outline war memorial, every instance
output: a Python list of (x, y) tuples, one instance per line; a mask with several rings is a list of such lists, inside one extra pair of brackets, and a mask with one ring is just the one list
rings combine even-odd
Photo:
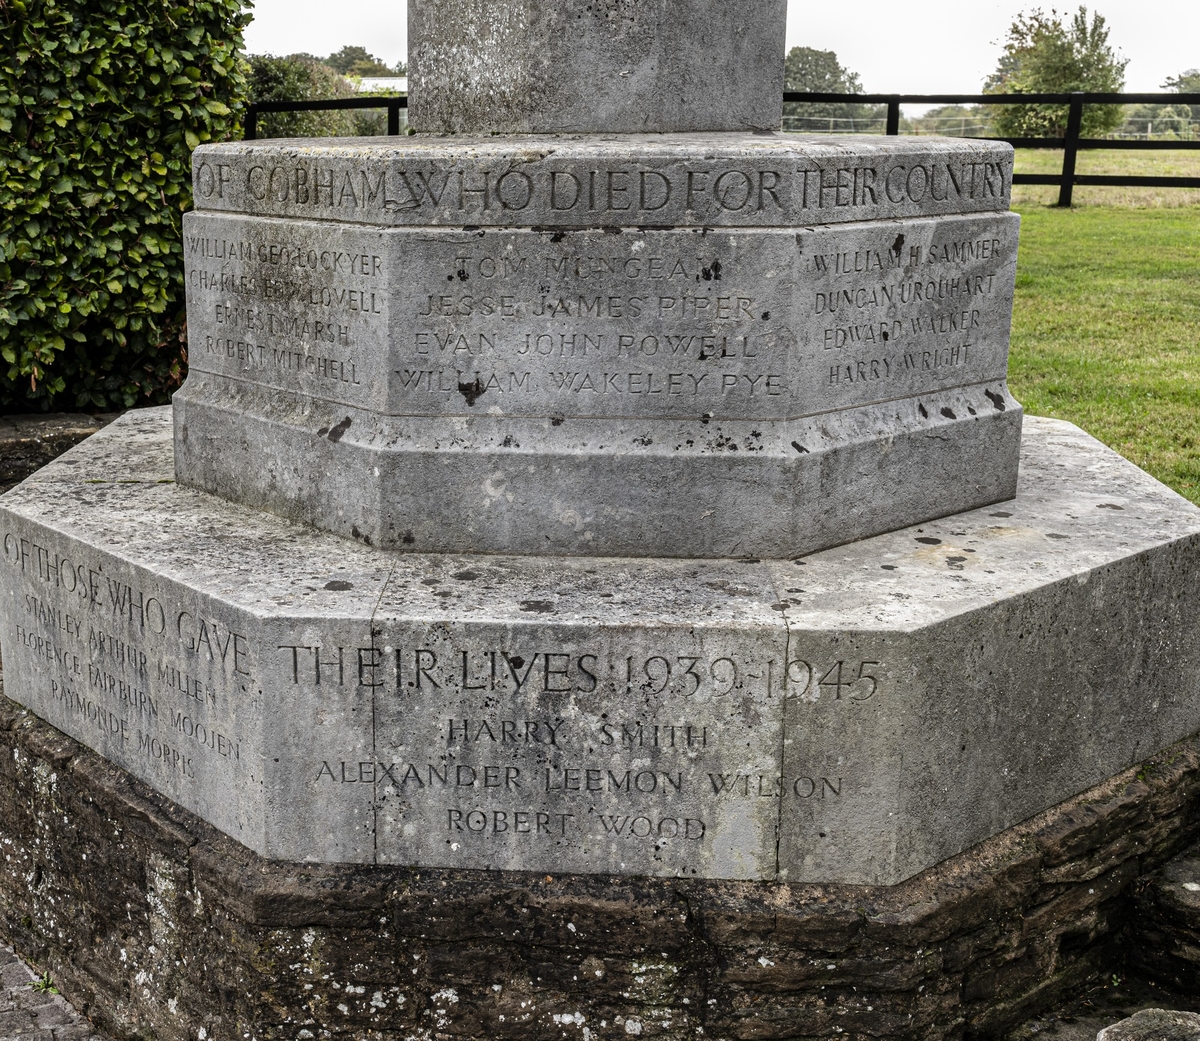
[(239, 1038), (977, 1037), (1094, 968), (1078, 932), (1107, 935), (1105, 895), (1143, 859), (1184, 843), (1183, 815), (1195, 799), (1200, 713), (1200, 511), (1074, 426), (1025, 417), (1005, 382), (1020, 220), (1008, 210), (1013, 151), (1005, 144), (955, 139), (800, 136), (780, 134), (783, 2), (458, 3), (411, 3), (411, 137), (206, 144), (194, 156), (195, 209), (185, 220), (190, 372), (172, 407), (130, 412), (0, 499), (4, 695), (20, 705), (0, 721), (13, 748), (11, 859), (56, 840), (55, 899), (41, 905), (64, 979), (129, 1036)]

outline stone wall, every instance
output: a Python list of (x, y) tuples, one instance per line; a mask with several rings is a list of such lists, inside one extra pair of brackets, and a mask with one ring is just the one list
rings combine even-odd
[(19, 952), (50, 973), (75, 1005), (118, 1037), (236, 1039), (311, 1038), (756, 1038), (987, 1038), (1058, 1000), (1072, 988), (1122, 962), (1120, 945), (1139, 878), (1200, 838), (1200, 738), (1195, 738), (896, 887), (815, 886), (284, 864), (264, 861), (6, 699), (0, 699), (0, 730), (7, 753), (0, 760), (0, 928)]
[(1134, 970), (1189, 994), (1200, 994), (1200, 847), (1186, 852), (1155, 874), (1139, 881), (1136, 887), (1135, 913), (1129, 939), (1128, 963)]

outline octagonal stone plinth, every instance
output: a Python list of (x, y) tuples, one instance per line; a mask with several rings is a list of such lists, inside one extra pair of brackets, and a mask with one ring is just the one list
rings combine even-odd
[(1013, 152), (1001, 143), (925, 139), (807, 139), (781, 134), (665, 134), (598, 137), (415, 138), (396, 141), (238, 143), (197, 149), (194, 172), (198, 210), (185, 216), (190, 368), (176, 402), (176, 471), (181, 483), (381, 547), (411, 551), (690, 557), (793, 556), (1013, 496), (1022, 412), (1005, 385), (1019, 218), (1007, 210)]
[(1199, 510), (1070, 425), (1028, 420), (1018, 495), (1010, 501), (796, 559), (727, 561), (397, 554), (294, 524), (174, 484), (169, 410), (131, 412), (0, 499), (5, 584), (0, 603), (6, 693), (257, 852), (281, 860), (893, 884), (1088, 787), (1200, 728)]

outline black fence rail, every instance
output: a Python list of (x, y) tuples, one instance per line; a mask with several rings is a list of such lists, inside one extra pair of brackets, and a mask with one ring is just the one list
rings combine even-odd
[(391, 136), (400, 135), (400, 111), (408, 106), (407, 95), (379, 96), (322, 100), (290, 101), (286, 100), (257, 102), (251, 103), (248, 107), (244, 125), (244, 140), (256, 140), (259, 115), (267, 113), (338, 110), (361, 110), (387, 108), (387, 134)]
[(1077, 152), (1082, 149), (1147, 150), (1200, 150), (1200, 141), (1167, 140), (1161, 141), (1091, 138), (1081, 138), (1080, 131), (1084, 106), (1090, 104), (1169, 104), (1200, 105), (1200, 93), (1089, 93), (1085, 92), (1032, 94), (934, 94), (930, 95), (900, 94), (861, 94), (784, 92), (784, 103), (820, 103), (885, 104), (887, 108), (885, 135), (898, 136), (901, 104), (964, 105), (1056, 104), (1069, 106), (1064, 137), (1014, 138), (976, 138), (1005, 141), (1017, 148), (1060, 149), (1064, 152), (1061, 174), (1014, 174), (1013, 184), (1059, 186), (1059, 206), (1070, 206), (1074, 186), (1102, 186), (1200, 188), (1200, 177), (1116, 175), (1081, 175), (1076, 173)]
[[(900, 108), (902, 104), (967, 105), (1057, 104), (1069, 106), (1067, 123), (1063, 137), (1013, 138), (972, 138), (976, 140), (1004, 141), (1017, 148), (1060, 149), (1064, 152), (1060, 174), (1013, 174), (1013, 184), (1059, 186), (1059, 206), (1071, 206), (1074, 186), (1094, 186), (1200, 188), (1200, 177), (1116, 175), (1081, 175), (1076, 173), (1077, 153), (1087, 149), (1138, 150), (1200, 150), (1200, 141), (1086, 138), (1080, 137), (1083, 109), (1087, 104), (1135, 104), (1200, 105), (1200, 93), (1091, 93), (1085, 92), (1034, 94), (856, 94), (786, 91), (781, 98), (784, 103), (886, 104), (885, 135), (898, 136), (900, 125)], [(331, 100), (255, 102), (249, 106), (245, 122), (245, 139), (255, 139), (259, 113), (351, 109), (388, 109), (388, 135), (400, 134), (400, 111), (407, 108), (407, 95), (395, 95)]]

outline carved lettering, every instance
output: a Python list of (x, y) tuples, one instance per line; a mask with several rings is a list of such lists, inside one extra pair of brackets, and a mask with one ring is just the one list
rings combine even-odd
[(484, 809), (462, 810), (451, 808), (445, 810), (448, 832), (496, 835), (513, 835), (526, 834), (556, 836), (566, 836), (567, 822), (574, 819), (575, 814), (509, 809)]
[(826, 777), (787, 777), (735, 772), (731, 773), (708, 773), (712, 796), (779, 799), (792, 796), (802, 799), (836, 797), (841, 795), (842, 778), (831, 779)]

